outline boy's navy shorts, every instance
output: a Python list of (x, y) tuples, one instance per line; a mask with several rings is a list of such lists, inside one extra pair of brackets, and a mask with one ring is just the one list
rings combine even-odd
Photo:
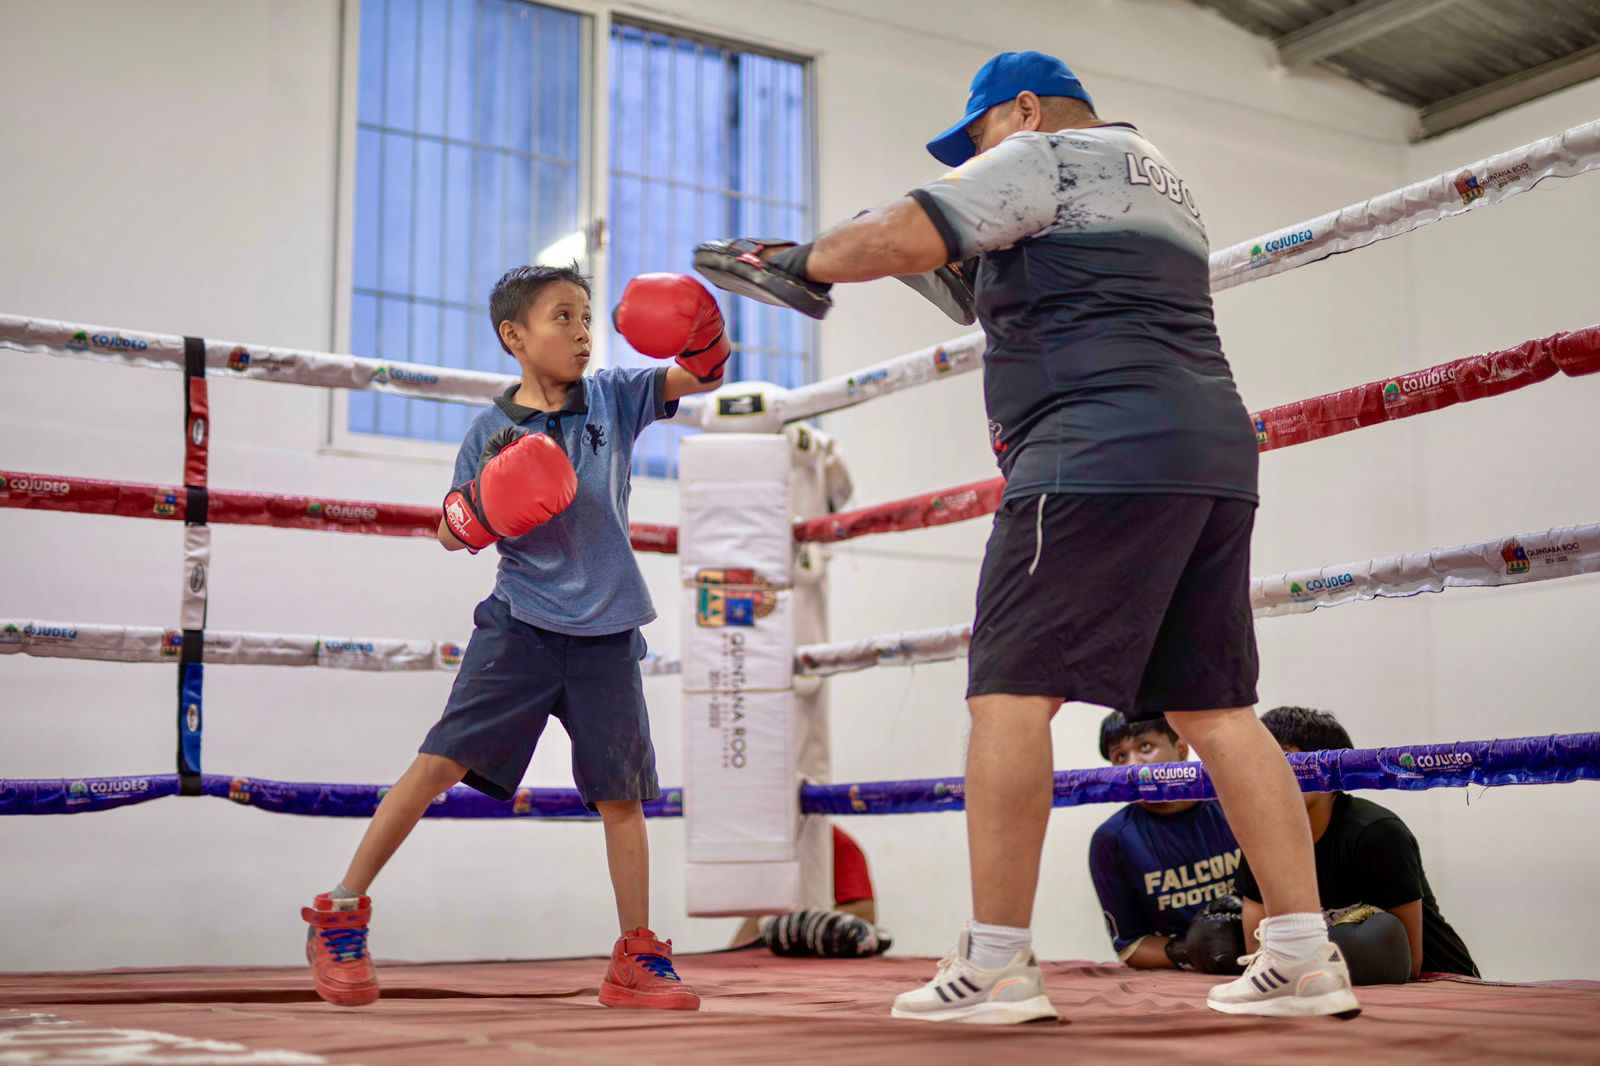
[(1090, 703), (1122, 711), (1130, 722), (1157, 718), (1166, 712), (1252, 706), (1256, 700), (1258, 661), (1249, 591), (1250, 544), (1256, 505), (1246, 500), (1177, 494), (1051, 494), (1006, 500), (999, 511), (983, 558), (969, 658), (968, 697), (987, 694), (1036, 695)]
[(556, 633), (514, 619), (507, 604), (492, 595), (474, 609), (475, 627), (441, 720), (428, 732), (418, 751), (450, 758), (469, 767), (464, 783), (497, 799), (510, 799), (519, 786), (549, 717), (558, 718), (571, 738), (573, 779), (585, 803), (656, 799), (660, 793), (639, 665), (647, 649), (637, 628), (611, 635), (587, 637)]

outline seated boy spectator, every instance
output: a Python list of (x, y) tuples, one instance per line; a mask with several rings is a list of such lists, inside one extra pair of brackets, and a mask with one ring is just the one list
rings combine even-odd
[[(1169, 802), (1137, 802), (1121, 808), (1093, 833), (1089, 854), (1090, 872), (1118, 958), (1129, 966), (1150, 970), (1190, 964), (1185, 938), (1194, 919), (1207, 907), (1234, 895), (1234, 873), (1241, 861), (1240, 850), (1218, 804), (1209, 800)], [(1129, 725), (1121, 712), (1112, 712), (1101, 723), (1100, 753), (1115, 766), (1183, 762), (1189, 759), (1189, 749), (1162, 717)], [(1238, 971), (1227, 956), (1241, 953), (1231, 949), (1217, 953), (1228, 965), (1208, 972)], [(1226, 932), (1233, 937), (1236, 921)]]
[[(1304, 794), (1315, 847), (1319, 893), (1324, 910), (1333, 911), (1364, 905), (1387, 912), (1402, 924), (1409, 949), (1409, 976), (1414, 979), (1424, 973), (1460, 974), (1476, 977), (1479, 973), (1462, 939), (1443, 918), (1424, 872), (1418, 843), (1404, 822), (1394, 813), (1374, 802), (1342, 792)], [(1354, 746), (1348, 733), (1329, 712), (1297, 707), (1281, 707), (1268, 711), (1261, 719), (1286, 753), (1349, 749)], [(1264, 914), (1257, 885), (1246, 863), (1237, 872), (1238, 892), (1243, 898), (1243, 925), (1248, 950), (1256, 950), (1255, 929)], [(1356, 983), (1378, 983), (1374, 980), (1363, 981), (1357, 969), (1370, 968), (1377, 974), (1394, 970), (1386, 964), (1364, 966), (1353, 945), (1345, 948)]]

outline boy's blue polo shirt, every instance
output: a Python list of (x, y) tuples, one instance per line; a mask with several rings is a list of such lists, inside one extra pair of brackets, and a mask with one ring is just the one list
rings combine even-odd
[(638, 434), (653, 421), (674, 415), (678, 404), (664, 402), (667, 368), (607, 368), (573, 383), (560, 412), (546, 412), (514, 403), (514, 385), (471, 423), (456, 458), (453, 485), (475, 478), (483, 446), (493, 434), (508, 426), (548, 434), (561, 442), (577, 474), (577, 495), (567, 510), (527, 534), (497, 542), (500, 559), (493, 595), (507, 604), (513, 617), (527, 624), (575, 637), (618, 633), (645, 625), (657, 616), (631, 547), (628, 512), (632, 449)]

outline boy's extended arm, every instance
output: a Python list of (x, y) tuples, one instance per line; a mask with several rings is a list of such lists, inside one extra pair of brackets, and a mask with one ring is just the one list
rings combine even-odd
[(440, 544), (448, 551), (458, 551), (466, 548), (465, 544), (459, 540), (451, 533), (445, 520), (441, 518), (437, 533), (437, 538)]
[(664, 390), (664, 400), (668, 403), (674, 402), (687, 395), (699, 394), (713, 391), (722, 385), (723, 381), (720, 377), (707, 381), (702, 381), (678, 365), (667, 367), (667, 377)]

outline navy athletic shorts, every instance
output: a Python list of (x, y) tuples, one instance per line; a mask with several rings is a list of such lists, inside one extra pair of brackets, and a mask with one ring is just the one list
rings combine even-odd
[(497, 799), (510, 799), (518, 788), (549, 717), (558, 718), (571, 738), (573, 779), (585, 803), (656, 799), (660, 792), (639, 666), (647, 648), (637, 628), (610, 635), (588, 637), (563, 635), (516, 620), (505, 603), (491, 595), (474, 609), (474, 629), (442, 718), (431, 729), (418, 750), (452, 759), (469, 767), (464, 783)]

